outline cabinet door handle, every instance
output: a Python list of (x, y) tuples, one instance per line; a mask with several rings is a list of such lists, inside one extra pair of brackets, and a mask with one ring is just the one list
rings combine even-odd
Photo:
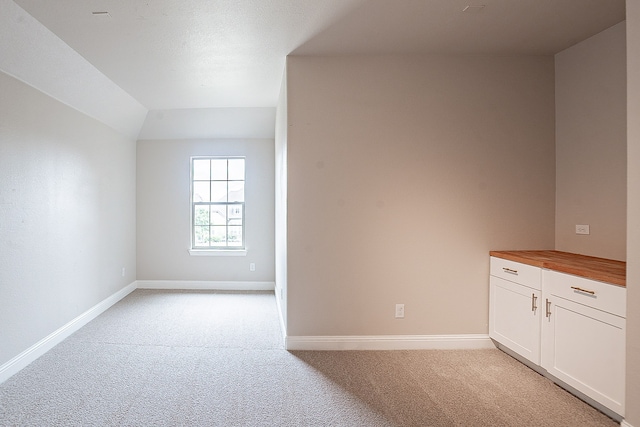
[(551, 300), (550, 302), (547, 298), (546, 301), (546, 317), (549, 318), (551, 314), (550, 308), (551, 304)]
[(579, 287), (571, 286), (571, 289), (573, 289), (579, 292), (582, 292), (587, 293), (593, 295), (595, 295), (595, 291), (587, 290), (583, 289)]
[(514, 274), (516, 275), (518, 274), (518, 270), (514, 270), (509, 268), (503, 267), (503, 271), (506, 273)]
[(534, 313), (537, 309), (537, 304), (536, 306), (537, 298), (536, 296), (533, 292), (532, 295), (532, 310)]

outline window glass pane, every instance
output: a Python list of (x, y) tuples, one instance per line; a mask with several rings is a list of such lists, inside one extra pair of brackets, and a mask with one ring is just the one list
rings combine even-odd
[(195, 205), (194, 225), (209, 225), (209, 206), (203, 206), (197, 205), (196, 207)]
[(209, 246), (209, 226), (194, 226), (195, 239), (194, 243), (196, 247)]
[(211, 205), (211, 213), (210, 220), (212, 225), (218, 225), (225, 226), (227, 221), (226, 210), (226, 205)]
[(238, 204), (239, 205), (228, 205), (228, 225), (233, 226), (243, 226), (243, 206)]
[(244, 167), (245, 159), (228, 159), (228, 168), (229, 173), (228, 178), (230, 180), (245, 180), (245, 171)]
[(211, 181), (211, 202), (227, 202), (227, 181)]
[(242, 220), (241, 218), (233, 219), (230, 218), (229, 221), (229, 225), (232, 226), (241, 226), (242, 224)]
[(228, 241), (228, 246), (242, 246), (242, 227), (238, 226), (229, 226), (228, 228), (229, 232)]
[(234, 181), (229, 183), (229, 202), (244, 202), (244, 181)]
[(210, 180), (210, 159), (193, 159), (193, 180)]
[(227, 180), (227, 159), (211, 159), (211, 180)]
[(210, 201), (210, 181), (204, 182), (193, 182), (193, 202), (206, 202)]
[(211, 227), (211, 234), (212, 246), (226, 246), (226, 227), (222, 226)]

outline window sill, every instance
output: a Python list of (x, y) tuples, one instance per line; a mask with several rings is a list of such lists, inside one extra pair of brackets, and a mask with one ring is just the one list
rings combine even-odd
[(209, 250), (205, 249), (188, 249), (190, 256), (247, 256), (247, 250), (223, 250), (213, 249)]

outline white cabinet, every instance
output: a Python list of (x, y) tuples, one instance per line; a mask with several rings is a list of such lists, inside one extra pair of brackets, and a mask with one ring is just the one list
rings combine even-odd
[(490, 338), (541, 368), (540, 371), (561, 385), (570, 387), (624, 417), (626, 304), (626, 288), (491, 256), (489, 331)]
[(625, 311), (626, 289), (619, 287), (558, 272), (545, 270), (543, 274), (544, 298), (544, 316), (542, 324), (542, 366), (548, 373), (617, 413), (624, 416), (625, 374)]
[(489, 336), (495, 340), (535, 364), (540, 365), (541, 272), (540, 268), (530, 266), (492, 257), (491, 262)]

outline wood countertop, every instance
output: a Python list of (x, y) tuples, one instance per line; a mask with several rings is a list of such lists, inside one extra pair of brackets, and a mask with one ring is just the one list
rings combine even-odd
[(609, 283), (621, 286), (626, 286), (626, 264), (625, 262), (564, 252), (549, 250), (544, 250), (534, 251), (524, 250), (522, 251), (491, 251), (490, 255), (494, 257), (505, 259), (547, 269), (583, 277), (590, 279)]

